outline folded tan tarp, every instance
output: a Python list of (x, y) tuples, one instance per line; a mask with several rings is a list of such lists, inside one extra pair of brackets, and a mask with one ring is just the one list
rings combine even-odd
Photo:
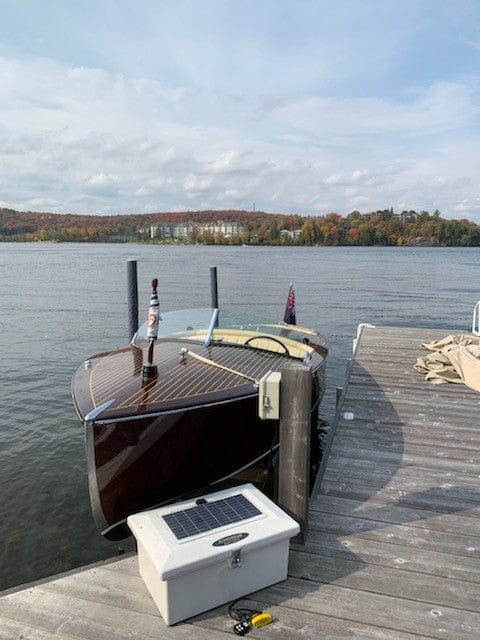
[(424, 348), (432, 352), (427, 356), (418, 358), (414, 366), (415, 370), (425, 374), (426, 380), (434, 384), (440, 384), (446, 382), (462, 383), (480, 392), (480, 337), (472, 334), (458, 334), (448, 336), (439, 341), (421, 344)]

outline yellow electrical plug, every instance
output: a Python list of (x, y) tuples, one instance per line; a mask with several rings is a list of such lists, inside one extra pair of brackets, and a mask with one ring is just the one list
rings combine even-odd
[(273, 617), (270, 613), (266, 612), (262, 612), (253, 616), (250, 621), (253, 627), (254, 627), (258, 628), (266, 625), (272, 622), (273, 618)]

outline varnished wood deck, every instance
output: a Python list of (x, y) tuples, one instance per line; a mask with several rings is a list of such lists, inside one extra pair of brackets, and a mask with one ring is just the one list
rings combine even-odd
[[(444, 337), (445, 331), (381, 328), (368, 328), (363, 331), (342, 398), (332, 448), (318, 493), (311, 502), (308, 544), (292, 548), (288, 580), (250, 596), (253, 603), (274, 613), (275, 623), (249, 633), (248, 637), (269, 639), (404, 640), (427, 638), (462, 640), (480, 638), (480, 394), (459, 385), (431, 386), (411, 368), (423, 342)], [(93, 640), (194, 638), (214, 640), (233, 636), (232, 627), (224, 606), (171, 628), (165, 626), (139, 576), (135, 556), (129, 556), (5, 594), (0, 599), (0, 639), (44, 640), (48, 638)], [(345, 413), (353, 413), (353, 420), (345, 419)]]

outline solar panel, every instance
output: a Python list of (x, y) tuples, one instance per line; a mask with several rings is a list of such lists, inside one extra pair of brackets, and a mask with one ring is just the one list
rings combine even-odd
[(179, 540), (227, 525), (242, 521), (263, 513), (256, 507), (242, 494), (237, 494), (227, 498), (203, 503), (187, 509), (168, 514), (162, 517), (175, 536)]

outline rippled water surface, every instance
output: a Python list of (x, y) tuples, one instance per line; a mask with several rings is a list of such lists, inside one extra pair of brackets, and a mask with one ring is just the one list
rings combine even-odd
[(359, 323), (469, 330), (473, 305), (479, 297), (480, 249), (249, 247), (196, 247), (60, 244), (0, 244), (0, 384), (0, 487), (2, 508), (0, 522), (0, 589), (5, 588), (116, 554), (116, 544), (103, 540), (96, 530), (90, 514), (84, 454), (83, 428), (71, 404), (70, 383), (75, 367), (92, 354), (127, 342), (126, 260), (138, 259), (140, 318), (146, 315), (151, 277), (158, 277), (161, 306), (164, 310), (210, 305), (209, 266), (216, 265), (218, 269), (220, 306), (273, 320), (281, 320), (289, 281), (295, 284), (298, 322), (320, 329), (329, 342), (328, 389), (322, 407), (322, 416), (330, 421), (334, 412), (335, 389), (343, 383), (346, 359), (351, 355), (351, 343)]

